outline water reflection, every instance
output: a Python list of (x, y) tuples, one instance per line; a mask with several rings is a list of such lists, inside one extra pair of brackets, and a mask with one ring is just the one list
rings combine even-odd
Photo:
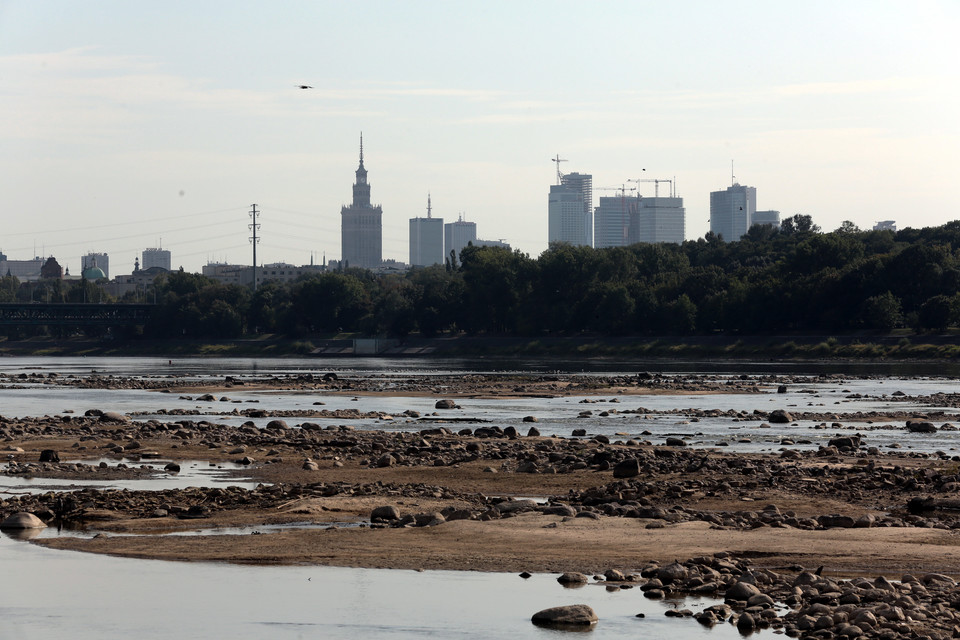
[[(0, 637), (50, 638), (68, 635), (75, 640), (128, 637), (145, 640), (177, 638), (357, 638), (361, 637), (410, 638), (508, 638), (515, 640), (554, 638), (557, 632), (535, 627), (529, 618), (542, 608), (582, 602), (594, 608), (601, 620), (591, 636), (598, 639), (642, 636), (649, 638), (732, 640), (740, 637), (731, 625), (720, 625), (709, 631), (690, 619), (666, 618), (663, 613), (677, 602), (654, 602), (642, 597), (640, 590), (608, 591), (601, 585), (591, 585), (571, 593), (560, 588), (555, 575), (539, 574), (525, 581), (514, 575), (434, 571), (422, 572), (314, 567), (260, 567), (134, 560), (51, 550), (0, 537), (0, 561), (8, 578), (0, 590)], [(697, 612), (715, 602), (689, 598), (682, 605)]]

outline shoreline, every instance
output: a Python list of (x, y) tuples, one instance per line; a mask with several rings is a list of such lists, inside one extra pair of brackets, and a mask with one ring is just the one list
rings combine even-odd
[(576, 337), (538, 337), (448, 336), (433, 338), (410, 337), (389, 341), (370, 352), (356, 352), (353, 338), (308, 337), (297, 339), (271, 335), (225, 340), (70, 339), (39, 338), (17, 341), (0, 339), (0, 356), (191, 357), (273, 357), (312, 358), (320, 362), (337, 357), (398, 359), (447, 358), (513, 359), (520, 358), (615, 360), (624, 358), (656, 361), (699, 360), (798, 362), (909, 363), (936, 363), (960, 361), (960, 340), (954, 335), (908, 334), (883, 336), (858, 334), (851, 335), (704, 336)]

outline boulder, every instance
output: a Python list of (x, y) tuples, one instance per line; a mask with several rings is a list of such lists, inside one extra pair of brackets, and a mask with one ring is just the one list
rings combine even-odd
[(686, 443), (683, 439), (676, 437), (668, 437), (665, 441), (665, 446), (678, 447), (685, 447)]
[(747, 601), (754, 596), (762, 593), (756, 585), (745, 582), (737, 582), (726, 590), (724, 596), (725, 600)]
[(181, 469), (180, 465), (174, 462), (170, 462), (164, 466), (164, 470), (171, 473), (178, 473)]
[(39, 462), (43, 463), (46, 462), (52, 462), (56, 463), (60, 462), (60, 458), (56, 450), (49, 449), (41, 451)]
[(592, 608), (585, 604), (576, 604), (550, 608), (539, 611), (532, 616), (532, 622), (537, 625), (551, 627), (561, 627), (571, 626), (588, 627), (598, 622), (598, 617)]
[(284, 430), (288, 428), (287, 423), (283, 420), (278, 419), (274, 419), (269, 421), (266, 426), (266, 430)]
[(129, 418), (125, 415), (121, 413), (113, 411), (106, 411), (101, 414), (99, 418), (99, 422), (112, 423), (124, 423), (129, 422)]
[(459, 408), (457, 404), (453, 401), (449, 399), (440, 399), (435, 404), (435, 409), (454, 409)]
[(784, 410), (778, 409), (771, 412), (768, 417), (768, 421), (772, 423), (789, 423), (793, 421), (792, 415)]
[(24, 512), (19, 512), (11, 515), (5, 519), (0, 523), (0, 529), (14, 529), (18, 530), (27, 529), (40, 529), (48, 526), (43, 521), (32, 513)]
[(560, 584), (569, 585), (580, 585), (588, 583), (588, 577), (582, 573), (572, 572), (562, 573), (562, 575), (556, 579)]
[(911, 420), (906, 421), (906, 427), (909, 432), (918, 433), (934, 433), (937, 431), (937, 427), (932, 423), (927, 421)]
[(628, 478), (638, 476), (640, 473), (640, 464), (638, 459), (634, 458), (629, 458), (618, 463), (614, 466), (613, 473), (614, 478)]
[(392, 521), (399, 520), (401, 516), (399, 509), (396, 506), (388, 505), (373, 508), (370, 516), (371, 522), (388, 521)]

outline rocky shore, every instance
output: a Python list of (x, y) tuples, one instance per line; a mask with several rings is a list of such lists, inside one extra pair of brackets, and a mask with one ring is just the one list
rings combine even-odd
[[(960, 575), (960, 456), (870, 446), (863, 434), (873, 429), (922, 433), (952, 431), (960, 416), (944, 409), (952, 398), (937, 397), (931, 412), (863, 412), (856, 415), (781, 409), (719, 412), (727, 418), (770, 425), (799, 419), (820, 421), (833, 435), (817, 448), (784, 448), (775, 454), (749, 454), (689, 447), (683, 439), (614, 438), (577, 429), (568, 434), (541, 434), (535, 416), (515, 424), (457, 423), (439, 407), (470, 395), (596, 393), (606, 412), (657, 414), (643, 407), (618, 406), (616, 399), (661, 388), (702, 393), (745, 392), (803, 381), (787, 378), (612, 376), (463, 376), (463, 380), (378, 377), (346, 381), (335, 375), (221, 380), (203, 383), (155, 378), (73, 380), (46, 375), (27, 382), (108, 385), (210, 395), (200, 402), (220, 402), (228, 385), (291, 389), (310, 384), (329, 392), (430, 394), (439, 398), (436, 416), (407, 412), (408, 432), (365, 430), (323, 421), (385, 416), (381, 411), (266, 411), (253, 406), (221, 413), (269, 419), (267, 426), (222, 424), (171, 410), (149, 420), (92, 409), (83, 414), (0, 419), (1, 474), (11, 478), (61, 478), (63, 486), (40, 493), (0, 493), (0, 521), (27, 511), (43, 524), (87, 531), (88, 535), (36, 539), (37, 544), (107, 554), (180, 560), (499, 571), (557, 572), (570, 584), (601, 583), (612, 589), (636, 588), (653, 600), (691, 593), (726, 600), (695, 615), (682, 609), (667, 613), (709, 625), (730, 621), (744, 633), (768, 627), (794, 637), (960, 638), (960, 589), (952, 576)], [(252, 489), (228, 484), (162, 490), (68, 489), (69, 483), (175, 476), (188, 461), (227, 466)], [(287, 525), (256, 536), (166, 536), (167, 532)], [(716, 412), (670, 409), (694, 421)]]

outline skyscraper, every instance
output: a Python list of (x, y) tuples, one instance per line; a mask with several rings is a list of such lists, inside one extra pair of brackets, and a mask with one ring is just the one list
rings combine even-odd
[(631, 243), (637, 242), (650, 243), (682, 243), (685, 239), (685, 211), (682, 198), (673, 196), (667, 197), (640, 197), (636, 216), (631, 225)]
[(548, 202), (548, 243), (560, 242), (575, 245), (593, 246), (592, 176), (587, 174), (571, 173), (561, 176), (560, 185), (551, 185)]
[(432, 211), (431, 200), (428, 193), (427, 218), (410, 218), (409, 223), (409, 262), (412, 267), (425, 266), (444, 263), (444, 224), (442, 218), (432, 218)]
[(171, 271), (171, 251), (159, 248), (149, 248), (142, 251), (142, 270), (146, 270), (156, 266), (168, 271)]
[(380, 267), (382, 260), (382, 209), (380, 205), (372, 206), (370, 202), (370, 187), (367, 181), (367, 173), (363, 161), (363, 142), (361, 133), (359, 166), (356, 172), (356, 181), (353, 187), (353, 200), (351, 205), (341, 207), (341, 265), (346, 266), (373, 269)]
[(752, 223), (753, 215), (756, 209), (756, 188), (752, 187), (742, 186), (737, 182), (723, 191), (710, 192), (710, 231), (720, 236), (726, 241), (736, 241), (746, 234)]
[(594, 219), (594, 247), (599, 248), (625, 246), (637, 241), (630, 238), (631, 220), (636, 217), (637, 203), (638, 199), (634, 196), (619, 195), (610, 197), (600, 196), (599, 205), (595, 210)]
[(444, 243), (445, 259), (449, 258), (451, 252), (454, 252), (456, 259), (459, 260), (462, 249), (471, 243), (476, 244), (477, 238), (477, 228), (475, 222), (470, 222), (464, 221), (462, 216), (455, 222), (444, 224)]

